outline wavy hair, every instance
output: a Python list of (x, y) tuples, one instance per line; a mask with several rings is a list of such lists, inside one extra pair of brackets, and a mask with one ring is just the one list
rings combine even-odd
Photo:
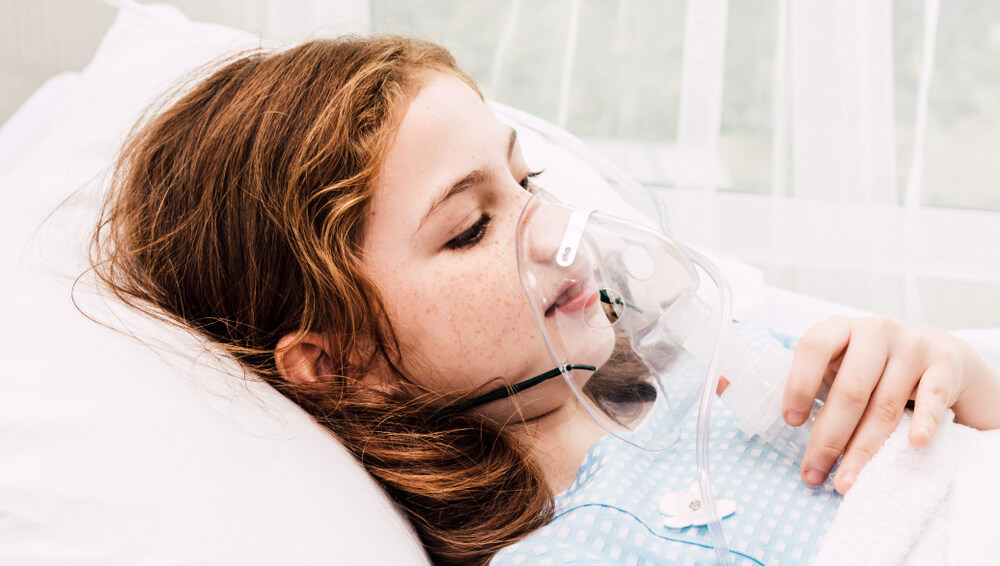
[[(439, 564), (484, 564), (500, 549), (552, 519), (552, 495), (522, 442), (490, 421), (471, 415), (435, 416), (426, 399), (402, 399), (365, 385), (364, 377), (379, 368), (398, 368), (398, 347), (377, 290), (362, 270), (359, 250), (365, 215), (382, 163), (408, 103), (420, 88), (419, 71), (430, 70), (454, 74), (476, 88), (443, 47), (411, 39), (384, 36), (311, 41), (282, 51), (245, 53), (215, 66), (208, 75), (184, 87), (136, 127), (122, 150), (92, 243), (92, 263), (102, 285), (131, 307), (191, 329), (235, 357), (244, 367), (300, 406), (341, 441), (406, 513), (432, 559)], [(330, 340), (333, 375), (314, 383), (293, 383), (281, 377), (275, 364), (275, 347), (286, 334), (314, 332)]]

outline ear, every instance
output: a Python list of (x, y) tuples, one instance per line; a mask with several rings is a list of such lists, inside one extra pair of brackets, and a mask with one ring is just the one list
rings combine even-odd
[(275, 362), (279, 372), (285, 380), (297, 384), (318, 382), (328, 378), (333, 375), (332, 359), (328, 352), (330, 344), (318, 334), (312, 333), (292, 333), (284, 336), (280, 339), (275, 350)]

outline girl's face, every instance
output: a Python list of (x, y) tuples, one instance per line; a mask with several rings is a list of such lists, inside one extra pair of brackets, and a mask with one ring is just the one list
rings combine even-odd
[[(368, 213), (363, 250), (365, 267), (382, 295), (401, 350), (402, 370), (414, 384), (450, 398), (475, 395), (538, 375), (555, 367), (542, 337), (517, 273), (514, 238), (518, 217), (529, 197), (529, 170), (512, 129), (497, 119), (474, 90), (453, 75), (433, 72), (424, 74), (423, 86), (410, 103), (392, 146), (389, 150)], [(573, 399), (563, 379), (554, 379), (515, 396), (521, 418), (530, 419), (553, 411)], [(509, 399), (482, 406), (478, 411), (502, 420), (514, 414), (515, 406)]]

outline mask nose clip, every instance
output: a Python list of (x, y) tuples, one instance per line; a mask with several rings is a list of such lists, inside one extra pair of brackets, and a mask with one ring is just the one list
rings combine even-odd
[(578, 250), (583, 237), (585, 227), (593, 211), (587, 211), (579, 209), (573, 209), (561, 242), (557, 250), (556, 259), (557, 265), (564, 267), (568, 267), (573, 264)]

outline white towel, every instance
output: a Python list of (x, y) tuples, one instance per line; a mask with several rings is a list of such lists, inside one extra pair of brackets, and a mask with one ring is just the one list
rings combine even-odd
[(953, 414), (949, 412), (928, 448), (914, 448), (908, 441), (910, 417), (908, 412), (882, 448), (860, 474), (855, 484), (845, 497), (814, 561), (814, 566), (839, 565), (907, 566), (996, 563), (1000, 541), (1000, 484), (995, 481), (1000, 463), (1000, 431), (977, 431), (953, 422)]

